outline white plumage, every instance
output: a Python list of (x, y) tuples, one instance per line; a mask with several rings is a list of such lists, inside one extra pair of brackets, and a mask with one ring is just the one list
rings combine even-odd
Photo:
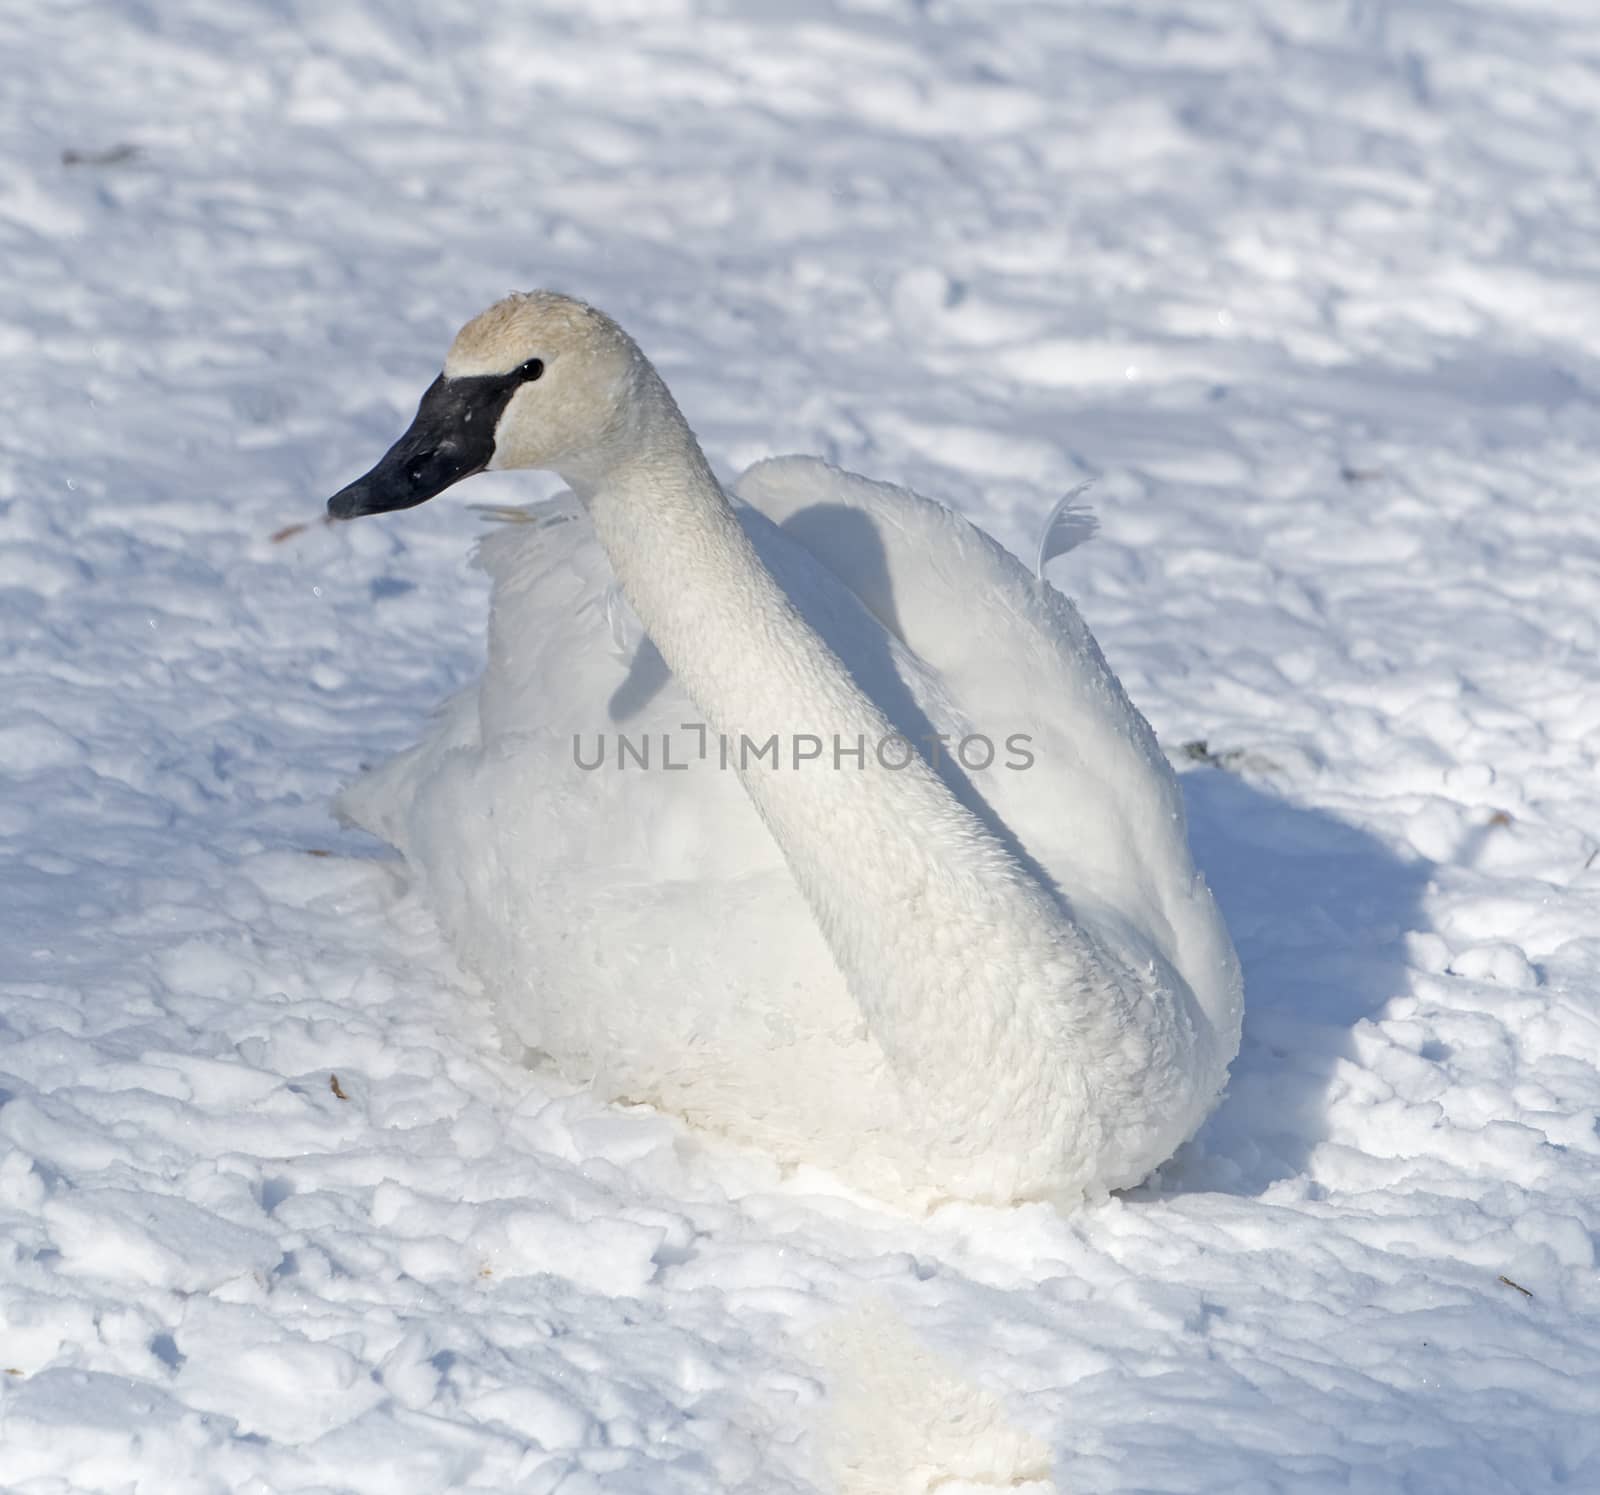
[[(657, 374), (616, 324), (577, 302), (540, 292), (499, 303), (457, 337), (445, 378), (490, 380), (537, 358), (542, 374), (516, 389), (497, 418), (492, 465), (552, 467), (576, 493), (492, 534), (480, 552), (494, 589), (484, 678), (448, 706), (429, 738), (346, 791), (342, 812), (403, 851), (463, 961), (488, 983), (508, 1033), (609, 1097), (649, 1103), (900, 1200), (1053, 1198), (1065, 1203), (1139, 1181), (1191, 1135), (1217, 1099), (1240, 1038), (1238, 962), (1210, 894), (1191, 864), (1174, 775), (1071, 604), (965, 519), (916, 495), (800, 457), (763, 462), (746, 473), (730, 506)], [(942, 733), (937, 767), (878, 754), (894, 733), (921, 744)], [(778, 737), (779, 766), (750, 749)]]

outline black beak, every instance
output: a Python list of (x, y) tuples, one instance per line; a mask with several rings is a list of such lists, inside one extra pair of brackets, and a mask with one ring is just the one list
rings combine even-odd
[(371, 471), (335, 494), (326, 504), (329, 516), (341, 520), (414, 507), (434, 497), (458, 481), (486, 468), (495, 453), (495, 426), (520, 381), (516, 374), (449, 379), (441, 375), (425, 392), (411, 426)]

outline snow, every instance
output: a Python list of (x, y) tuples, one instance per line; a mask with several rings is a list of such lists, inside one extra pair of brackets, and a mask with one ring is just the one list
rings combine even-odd
[[(1600, 542), (1592, 501), (1600, 470), (1600, 49), (1589, 0), (1092, 0), (1092, 4), (634, 0), (575, 5), (180, 0), (160, 6), (0, 4), (4, 413), (0, 472), (0, 1487), (13, 1491), (778, 1492), (829, 1488), (830, 1323), (877, 1303), (1050, 1447), (1061, 1491), (1527, 1492), (1600, 1488), (1600, 854)], [(477, 672), (486, 606), (465, 505), (534, 498), (542, 480), (498, 474), (395, 520), (324, 528), (318, 507), (399, 433), (457, 324), (512, 286), (585, 294), (640, 337), (725, 473), (772, 451), (805, 450), (956, 502), (1026, 557), (1060, 494), (1091, 477), (1100, 536), (1052, 566), (1182, 769), (1195, 846), (1245, 959), (1249, 1013), (1228, 1099), (1198, 1139), (1146, 1186), (1081, 1213), (950, 1208), (913, 1220), (640, 1111), (611, 1110), (500, 1057), (486, 1003), (452, 963), (394, 861), (328, 819), (330, 796)]]

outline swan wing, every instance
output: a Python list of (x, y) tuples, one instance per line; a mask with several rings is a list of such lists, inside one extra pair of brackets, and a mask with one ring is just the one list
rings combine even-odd
[(952, 721), (969, 723), (974, 736), (965, 763), (989, 767), (965, 769), (971, 793), (1086, 922), (1091, 923), (1131, 958), (1162, 961), (1185, 980), (1208, 1018), (1235, 1047), (1243, 1002), (1237, 961), (1216, 907), (1190, 856), (1177, 781), (1149, 726), (1128, 698), (1071, 601), (961, 515), (908, 490), (848, 473), (816, 458), (782, 457), (758, 463), (741, 477), (735, 491), (843, 583), (938, 688)]

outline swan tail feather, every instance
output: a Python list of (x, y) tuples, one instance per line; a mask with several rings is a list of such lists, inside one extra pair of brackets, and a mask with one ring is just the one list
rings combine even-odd
[(1050, 1449), (1039, 1438), (1014, 1424), (998, 1397), (971, 1382), (916, 1338), (894, 1308), (874, 1301), (846, 1313), (824, 1328), (815, 1343), (830, 1396), (819, 1442), (836, 1495), (918, 1495), (944, 1487), (1011, 1488), (1028, 1485), (1042, 1495), (1053, 1495)]
[(1042, 581), (1049, 563), (1090, 540), (1099, 531), (1099, 520), (1089, 506), (1076, 502), (1092, 485), (1092, 481), (1087, 481), (1069, 490), (1052, 509), (1042, 529), (1035, 572)]

